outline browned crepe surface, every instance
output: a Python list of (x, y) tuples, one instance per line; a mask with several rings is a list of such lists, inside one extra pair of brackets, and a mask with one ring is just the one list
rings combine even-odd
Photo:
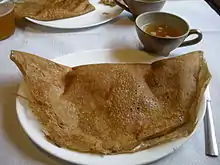
[(26, 0), (22, 1), (18, 1), (16, 4), (15, 9), (15, 14), (17, 18), (22, 18), (27, 17), (32, 18), (38, 20), (46, 21), (55, 20), (73, 17), (82, 15), (92, 11), (96, 9), (95, 8), (92, 4), (90, 4), (88, 0)]
[(21, 71), (32, 97), (29, 102), (31, 109), (42, 125), (42, 129), (49, 140), (59, 146), (79, 151), (97, 153), (110, 154), (139, 151), (167, 141), (189, 135), (194, 128), (196, 121), (197, 108), (206, 87), (211, 77), (206, 64), (203, 59), (202, 52), (195, 52), (178, 57), (159, 61), (149, 64), (98, 64), (81, 66), (72, 68), (60, 65), (45, 59), (29, 54), (21, 52), (13, 51), (11, 57)]

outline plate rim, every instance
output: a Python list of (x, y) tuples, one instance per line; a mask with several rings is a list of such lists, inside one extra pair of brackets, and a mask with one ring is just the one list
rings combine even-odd
[[(22, 105), (19, 100), (20, 100), (18, 96), (16, 98), (16, 111), (18, 118), (20, 124), (25, 132), (31, 140), (33, 142), (39, 147), (48, 153), (62, 160), (73, 163), (82, 164), (86, 164), (85, 163), (77, 161), (64, 158), (64, 157), (59, 155), (59, 153), (51, 152), (51, 150), (43, 146), (34, 138), (33, 138), (25, 124), (22, 120), (22, 119), (19, 106), (23, 106)], [(157, 159), (149, 161), (146, 160), (139, 163), (137, 164), (149, 163), (156, 162), (154, 161), (160, 160), (167, 156), (168, 156), (174, 152), (187, 142), (194, 134), (197, 130), (198, 127), (202, 121), (205, 114), (205, 108), (206, 104), (205, 97), (205, 92), (202, 100), (201, 98), (201, 101), (200, 106), (202, 106), (203, 111), (200, 112), (202, 112), (200, 117), (193, 131), (189, 136), (181, 138), (182, 141), (180, 145), (179, 143), (178, 146), (172, 149), (172, 150), (165, 154), (161, 156)], [(111, 52), (115, 50), (116, 49), (91, 49), (93, 50), (78, 51), (71, 53), (66, 54), (62, 56), (52, 59), (52, 61), (56, 61), (65, 57), (70, 56), (70, 57), (77, 53), (82, 52), (80, 53), (85, 53), (104, 52)], [(19, 85), (18, 92), (20, 91), (22, 83), (24, 83), (23, 78), (21, 82)], [(46, 142), (56, 147), (55, 145), (49, 142), (45, 139)], [(79, 153), (80, 152), (70, 150), (70, 152), (75, 152)], [(93, 163), (92, 162), (91, 165), (96, 165)], [(134, 51), (138, 51), (139, 53), (139, 49)], [(174, 143), (172, 142), (167, 142), (170, 143)], [(27, 109), (23, 107), (25, 110)], [(63, 150), (67, 150), (69, 149), (65, 149)], [(98, 156), (100, 155), (96, 155), (94, 156)], [(91, 164), (90, 163), (86, 163), (87, 164)], [(142, 151), (138, 151), (141, 152), (143, 152)], [(181, 139), (176, 139), (179, 140)], [(146, 150), (142, 150), (144, 151)], [(83, 152), (82, 154), (84, 154)], [(107, 156), (109, 156), (108, 154)], [(200, 108), (201, 110), (201, 107)]]
[[(48, 24), (44, 24), (43, 22), (52, 22), (50, 21), (45, 21), (37, 20), (27, 17), (25, 17), (25, 19), (35, 24), (46, 27), (50, 28), (59, 29), (65, 29), (63, 30), (67, 29), (66, 30), (70, 29), (68, 30), (73, 29), (73, 30), (80, 29), (78, 30), (83, 29), (90, 28), (99, 26), (107, 23), (114, 20), (115, 19), (116, 19), (123, 13), (124, 9), (120, 8), (119, 7), (120, 11), (119, 13), (118, 11), (118, 14), (111, 17), (107, 19), (106, 20), (91, 24), (92, 25), (87, 25), (86, 27), (86, 25), (78, 27), (66, 27), (56, 26)], [(64, 18), (67, 19), (74, 19), (74, 17), (69, 17), (71, 18)], [(90, 14), (88, 13), (87, 13), (83, 15), (80, 15), (83, 16), (87, 14)], [(58, 21), (56, 20), (51, 20), (54, 21)], [(114, 6), (117, 7), (119, 6)], [(80, 16), (76, 16), (79, 17), (80, 17)], [(63, 19), (58, 19), (61, 20)], [(91, 12), (93, 12), (92, 10)]]

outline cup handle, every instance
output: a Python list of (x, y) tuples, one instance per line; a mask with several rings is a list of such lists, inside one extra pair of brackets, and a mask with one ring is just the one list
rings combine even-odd
[(202, 32), (197, 29), (191, 29), (189, 32), (188, 36), (187, 37), (193, 34), (196, 34), (197, 36), (197, 37), (193, 39), (188, 41), (184, 41), (179, 47), (183, 47), (193, 45), (199, 43), (202, 39), (203, 37)]
[(117, 0), (114, 0), (116, 4), (125, 10), (131, 13), (131, 10), (127, 7), (128, 6), (123, 4)]

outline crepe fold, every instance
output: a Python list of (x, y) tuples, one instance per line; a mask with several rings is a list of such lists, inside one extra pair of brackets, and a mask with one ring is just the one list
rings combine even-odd
[(42, 125), (42, 129), (47, 139), (58, 146), (84, 152), (107, 154), (113, 154), (133, 152), (141, 150), (175, 139), (190, 135), (196, 124), (197, 111), (207, 85), (211, 77), (201, 51), (194, 52), (177, 57), (157, 61), (151, 64), (130, 63), (124, 64), (96, 64), (73, 67), (73, 68), (61, 65), (40, 57), (30, 54), (16, 51), (12, 51), (10, 58), (18, 67), (22, 73), (31, 96), (29, 99), (29, 107)]
[(95, 8), (92, 4), (90, 4), (88, 0), (25, 0), (23, 1), (18, 1), (15, 6), (15, 14), (17, 18), (22, 18), (27, 17), (32, 18), (36, 20), (48, 21), (61, 19), (73, 17), (82, 15), (92, 11), (96, 9)]

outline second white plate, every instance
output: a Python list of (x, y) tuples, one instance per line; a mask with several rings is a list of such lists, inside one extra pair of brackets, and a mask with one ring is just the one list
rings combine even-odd
[(75, 29), (86, 28), (95, 26), (103, 24), (112, 20), (118, 16), (120, 15), (123, 10), (123, 9), (117, 6), (113, 7), (107, 6), (103, 4), (99, 4), (99, 0), (90, 0), (90, 3), (95, 6), (96, 9), (93, 11), (88, 13), (81, 16), (74, 17), (70, 18), (57, 20), (51, 21), (40, 21), (26, 17), (26, 19), (34, 23), (44, 26), (56, 28), (67, 29)]

